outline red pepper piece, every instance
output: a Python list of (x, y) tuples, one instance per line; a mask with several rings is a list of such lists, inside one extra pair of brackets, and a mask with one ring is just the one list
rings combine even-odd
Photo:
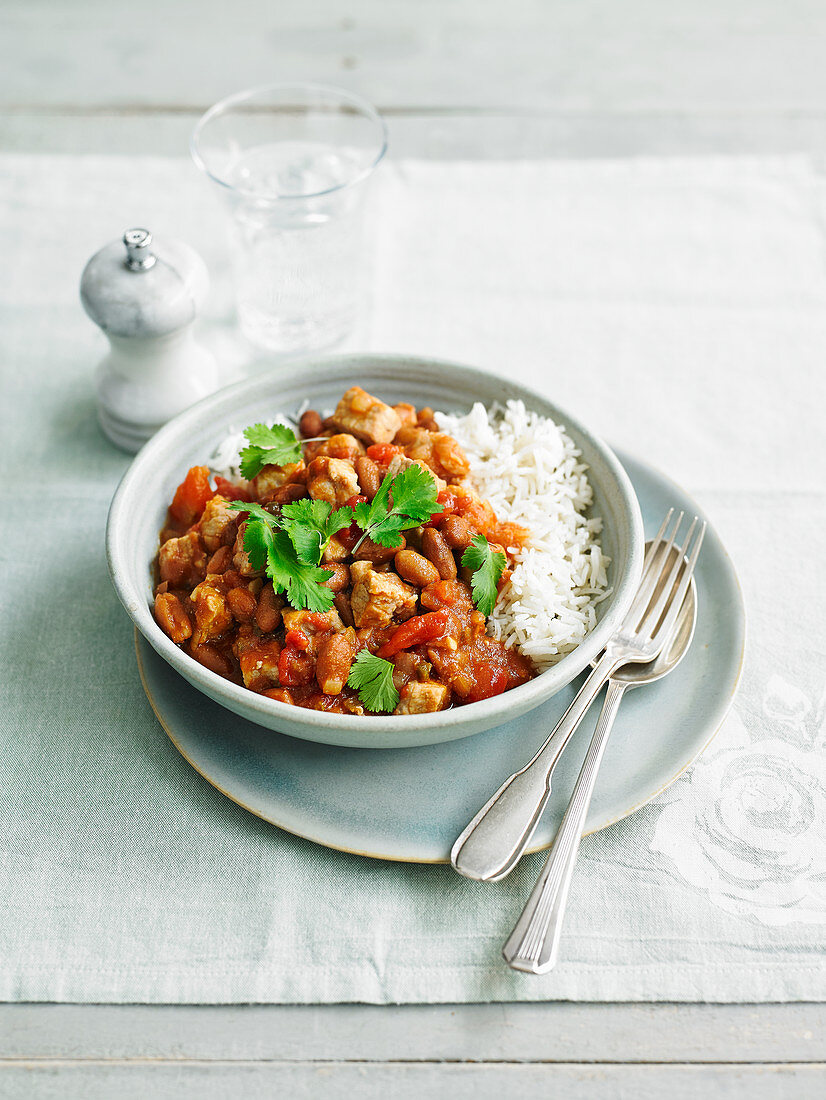
[(377, 655), (382, 658), (388, 658), (401, 650), (409, 648), (415, 645), (435, 640), (443, 636), (447, 629), (450, 621), (448, 613), (444, 611), (438, 611), (414, 617), (401, 624), (386, 643), (378, 650)]

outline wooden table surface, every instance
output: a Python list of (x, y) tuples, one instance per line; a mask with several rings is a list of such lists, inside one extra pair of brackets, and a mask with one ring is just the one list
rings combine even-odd
[[(816, 0), (506, 0), (311, 0), (290, 4), (273, 0), (145, 0), (137, 5), (118, 0), (6, 0), (0, 9), (0, 149), (5, 152), (183, 154), (194, 120), (212, 102), (237, 89), (274, 80), (313, 80), (345, 86), (374, 101), (388, 119), (394, 156), (468, 158), (808, 153), (819, 159), (826, 148), (826, 6)], [(826, 1095), (826, 1012), (822, 1005), (607, 1005), (552, 1003), (436, 1006), (186, 1006), (2, 1005), (0, 1009), (0, 1094), (4, 1097), (261, 1097), (586, 1096), (592, 1098), (787, 1097), (800, 1100)]]

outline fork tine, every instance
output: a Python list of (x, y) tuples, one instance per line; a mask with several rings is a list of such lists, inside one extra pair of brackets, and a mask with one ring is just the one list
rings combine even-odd
[[(666, 642), (670, 635), (687, 593), (691, 578), (699, 555), (707, 525), (703, 520), (687, 561), (685, 561), (684, 554), (680, 556), (684, 563), (684, 569), (676, 592), (669, 605), (668, 610), (657, 633), (657, 638)], [(688, 546), (688, 540), (686, 540), (686, 550)], [(695, 516), (695, 524), (697, 520)]]
[[(669, 604), (673, 596), (675, 586), (681, 568), (684, 562), (685, 551), (677, 547), (669, 570), (668, 559), (664, 562), (661, 576), (662, 582), (655, 600), (652, 596), (652, 601), (638, 627), (639, 634), (644, 637), (650, 636), (654, 631), (665, 609)], [(690, 545), (698, 520), (695, 516), (684, 539), (684, 546), (686, 550)], [(672, 551), (669, 547), (669, 557)], [(666, 578), (666, 569), (668, 573)]]
[[(660, 581), (663, 570), (668, 562), (675, 539), (685, 513), (680, 512), (676, 524), (669, 540), (664, 545), (660, 534), (651, 546), (651, 554), (648, 566), (644, 573), (632, 604), (626, 617), (626, 621), (633, 630), (644, 615)], [(671, 508), (666, 523), (673, 512)]]
[(660, 528), (645, 554), (644, 558), (642, 575), (644, 576), (650, 566), (652, 561), (658, 550), (663, 537), (674, 512), (674, 508), (670, 507), (660, 527)]

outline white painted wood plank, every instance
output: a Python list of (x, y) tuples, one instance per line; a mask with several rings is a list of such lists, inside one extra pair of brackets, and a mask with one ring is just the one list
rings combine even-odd
[[(705, 155), (778, 155), (808, 152), (822, 155), (826, 148), (826, 95), (823, 110), (802, 116), (776, 112), (748, 114), (631, 113), (619, 114), (586, 112), (575, 115), (556, 113), (461, 113), (436, 111), (420, 115), (389, 112), (390, 156), (446, 160), (469, 159), (517, 159)], [(198, 117), (197, 112), (36, 112), (25, 110), (0, 112), (0, 150), (7, 152), (41, 153), (186, 156), (190, 133)]]
[(333, 1100), (387, 1100), (415, 1100), (444, 1097), (457, 1100), (518, 1097), (522, 1100), (564, 1095), (565, 1100), (612, 1100), (633, 1096), (635, 1100), (694, 1100), (707, 1094), (717, 1100), (821, 1100), (826, 1083), (826, 1066), (717, 1066), (449, 1065), (337, 1063), (296, 1063), (288, 1064), (256, 1063), (162, 1065), (110, 1063), (59, 1063), (48, 1065), (7, 1064), (0, 1068), (0, 1090), (7, 1100), (112, 1100), (144, 1100), (147, 1096), (173, 1100), (242, 1097), (246, 1100), (271, 1100), (272, 1096)]
[(826, 1006), (806, 1004), (768, 1005), (675, 1005), (550, 1003), (432, 1006), (222, 1006), (0, 1005), (0, 1060), (59, 1058), (82, 1059), (312, 1060), (319, 1059), (373, 1061), (390, 1060), (614, 1062), (826, 1062)]
[(205, 106), (230, 91), (272, 80), (312, 79), (343, 84), (385, 106), (551, 107), (570, 111), (675, 109), (760, 111), (770, 105), (796, 111), (821, 110), (826, 94), (822, 44), (826, 30), (826, 7), (818, 0), (695, 0), (673, 4), (652, 0), (508, 0), (423, 0), (414, 4), (400, 0), (305, 0), (301, 4), (262, 0), (235, 0), (230, 7), (218, 0), (142, 0), (75, 0), (67, 5), (50, 0), (5, 0), (0, 13), (0, 104), (135, 104)]

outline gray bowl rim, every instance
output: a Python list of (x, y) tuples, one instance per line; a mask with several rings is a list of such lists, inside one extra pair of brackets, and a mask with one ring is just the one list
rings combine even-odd
[[(476, 733), (507, 720), (509, 709), (525, 713), (544, 702), (583, 671), (604, 648), (629, 608), (641, 576), (644, 540), (642, 514), (630, 478), (608, 444), (543, 394), (497, 373), (429, 356), (371, 352), (324, 356), (308, 356), (278, 364), (215, 391), (169, 421), (138, 452), (119, 483), (109, 509), (105, 536), (107, 563), (114, 588), (127, 613), (150, 644), (178, 673), (213, 699), (220, 694), (231, 712), (261, 715), (261, 725), (278, 730), (277, 717), (282, 714), (286, 723), (304, 726), (311, 741), (313, 729), (389, 733), (479, 724)], [(469, 382), (475, 378), (493, 379), (514, 391), (514, 397), (536, 401), (553, 409), (553, 419), (569, 433), (587, 440), (600, 454), (612, 476), (631, 531), (626, 572), (615, 583), (609, 610), (575, 650), (527, 683), (495, 697), (445, 711), (422, 715), (355, 716), (310, 710), (267, 698), (211, 672), (177, 647), (157, 625), (140, 584), (122, 564), (119, 543), (128, 529), (128, 502), (146, 466), (153, 467), (153, 458), (170, 441), (219, 411), (225, 403), (295, 375), (297, 371), (320, 368), (341, 370), (342, 378), (355, 369), (396, 367), (408, 372), (418, 366), (443, 370)]]

